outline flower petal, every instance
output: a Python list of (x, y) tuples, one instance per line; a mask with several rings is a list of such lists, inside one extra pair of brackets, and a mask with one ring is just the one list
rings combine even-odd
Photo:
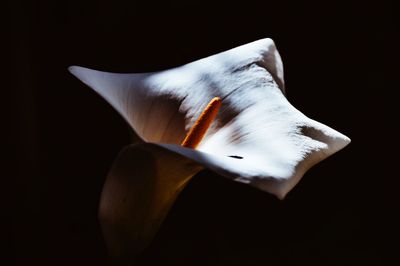
[[(258, 76), (268, 73), (269, 78), (274, 78), (280, 89), (284, 92), (283, 68), (280, 56), (272, 40), (267, 38), (220, 53), (174, 69), (153, 73), (118, 74), (99, 71), (77, 66), (70, 66), (69, 71), (78, 78), (98, 93), (118, 111), (143, 140), (151, 142), (173, 143), (177, 144), (181, 142), (185, 136), (186, 132), (192, 125), (205, 106), (213, 96), (228, 96), (234, 91), (240, 89), (240, 84), (255, 78), (251, 75), (243, 75), (242, 71), (252, 67), (256, 64), (262, 66), (263, 71)], [(224, 116), (225, 120), (229, 119), (236, 113), (231, 110)], [(238, 78), (243, 80), (236, 85), (234, 84)]]
[(184, 114), (178, 110), (182, 100), (178, 97), (172, 94), (163, 94), (151, 88), (145, 87), (145, 81), (151, 74), (126, 74), (108, 73), (76, 66), (70, 66), (69, 71), (99, 94), (118, 111), (133, 129), (138, 136), (145, 141), (172, 143), (178, 143), (185, 137), (185, 127)]
[[(167, 149), (190, 158), (221, 175), (239, 182), (245, 183), (275, 195), (282, 200), (287, 194), (300, 180), (308, 169), (317, 163), (331, 155), (346, 146), (350, 141), (347, 137), (332, 129), (313, 120), (309, 120), (299, 125), (299, 128), (294, 127), (292, 132), (275, 131), (270, 131), (268, 138), (272, 142), (264, 142), (255, 137), (254, 140), (249, 139), (237, 145), (223, 139), (219, 144), (211, 141), (198, 150), (184, 148), (177, 145), (167, 144), (157, 144)], [(227, 126), (228, 133), (232, 130)], [(283, 135), (278, 135), (281, 133), (286, 133)]]
[(188, 157), (236, 181), (245, 182), (283, 198), (311, 166), (346, 146), (350, 139), (336, 131), (307, 117), (291, 105), (284, 96), (283, 69), (279, 54), (271, 39), (262, 39), (194, 62), (180, 67), (155, 73), (137, 74), (113, 74), (72, 66), (71, 72), (99, 93), (119, 111), (132, 127), (145, 141), (172, 144), (179, 144), (209, 101), (218, 95), (222, 100), (222, 106), (216, 119), (197, 151), (190, 150), (174, 145), (162, 145), (163, 147)]

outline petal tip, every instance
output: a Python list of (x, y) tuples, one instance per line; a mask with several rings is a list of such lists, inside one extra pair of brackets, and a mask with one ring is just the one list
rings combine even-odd
[(335, 152), (340, 150), (344, 148), (351, 143), (351, 139), (345, 135), (340, 133), (340, 137), (337, 139), (340, 139), (336, 142), (335, 149), (334, 147)]
[(261, 41), (263, 41), (266, 45), (271, 46), (275, 46), (275, 43), (273, 39), (268, 37), (266, 38), (261, 39)]
[(78, 66), (72, 65), (74, 66), (70, 66), (67, 68), (70, 73), (79, 79), (82, 80), (83, 76), (81, 75), (84, 73), (82, 73), (86, 68)]
[(70, 66), (67, 68), (70, 73), (74, 75), (76, 75), (77, 72), (80, 67), (78, 66), (77, 66), (73, 65), (75, 66)]
[(288, 189), (284, 187), (279, 187), (279, 186), (273, 191), (266, 191), (276, 196), (277, 199), (283, 201), (286, 197), (290, 190), (291, 189)]
[(280, 193), (282, 194), (277, 194), (276, 196), (279, 200), (283, 201), (285, 198), (287, 194), (288, 193)]

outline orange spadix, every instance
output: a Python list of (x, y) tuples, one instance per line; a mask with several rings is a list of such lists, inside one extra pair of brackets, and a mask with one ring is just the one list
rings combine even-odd
[(195, 149), (199, 145), (216, 116), (221, 106), (221, 98), (215, 96), (208, 104), (187, 134), (185, 138), (181, 144), (184, 147)]

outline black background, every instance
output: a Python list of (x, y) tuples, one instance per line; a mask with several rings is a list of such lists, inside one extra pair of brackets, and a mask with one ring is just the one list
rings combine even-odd
[(284, 201), (244, 185), (235, 183), (208, 172), (199, 173), (180, 196), (153, 243), (142, 256), (140, 265), (399, 265), (398, 250), (399, 175), (397, 168), (398, 127), (397, 104), (398, 46), (395, 1), (357, 2), (322, 1), (313, 3), (301, 1), (284, 2), (268, 1), (253, 3), (247, 1), (213, 4), (189, 1), (184, 4), (105, 1), (18, 1), (8, 2), (10, 28), (11, 82), (2, 101), (6, 105), (3, 138), (5, 160), (2, 175), (1, 225), (0, 233), (2, 265), (109, 265), (97, 218), (97, 207), (102, 185), (112, 162), (122, 147), (130, 143), (131, 133), (126, 123), (106, 102), (67, 72), (67, 66), (76, 65), (113, 72), (141, 72), (161, 70), (179, 65), (265, 37), (273, 38), (281, 54), (284, 64), (288, 98), (293, 105), (310, 117), (329, 125), (349, 136), (353, 141), (348, 147), (311, 169)]

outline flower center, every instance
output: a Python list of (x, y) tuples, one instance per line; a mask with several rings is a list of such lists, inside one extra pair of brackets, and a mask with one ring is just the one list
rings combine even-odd
[(187, 134), (184, 140), (182, 141), (181, 146), (194, 149), (199, 145), (216, 116), (221, 106), (221, 98), (215, 96), (208, 104)]

